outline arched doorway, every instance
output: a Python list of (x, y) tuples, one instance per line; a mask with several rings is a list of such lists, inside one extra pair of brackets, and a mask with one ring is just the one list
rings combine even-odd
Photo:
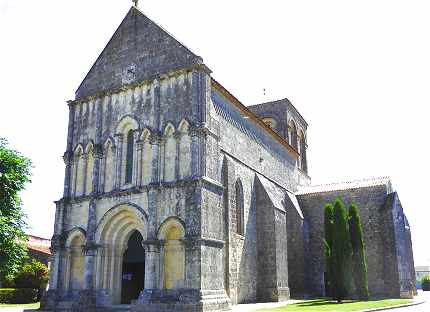
[(140, 293), (144, 289), (145, 271), (145, 253), (142, 244), (143, 237), (136, 229), (130, 237), (127, 244), (127, 248), (123, 254), (122, 269), (121, 301), (122, 304), (129, 304), (133, 300), (137, 299)]
[[(123, 297), (122, 294), (129, 291), (123, 290), (123, 265), (128, 270), (132, 262), (140, 263), (140, 268), (144, 271), (144, 261), (145, 253), (141, 244), (142, 240), (146, 240), (147, 222), (147, 218), (146, 214), (142, 209), (130, 204), (121, 204), (112, 208), (104, 214), (97, 228), (96, 235), (96, 240), (101, 246), (100, 251), (97, 256), (97, 269), (96, 288), (102, 290), (106, 297), (103, 302), (115, 305), (138, 298), (138, 289), (134, 290), (128, 299)], [(140, 254), (140, 259), (133, 258), (132, 255), (136, 253)], [(140, 276), (142, 284), (144, 280), (144, 272)], [(141, 273), (133, 271), (135, 276)], [(126, 281), (126, 284), (130, 284), (131, 281)], [(140, 290), (144, 287), (140, 284)], [(126, 287), (134, 285), (132, 282), (131, 285), (125, 286)], [(124, 278), (130, 278), (129, 275)]]

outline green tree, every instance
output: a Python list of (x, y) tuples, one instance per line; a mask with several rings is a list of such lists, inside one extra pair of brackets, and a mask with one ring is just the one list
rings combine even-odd
[(333, 284), (334, 286), (333, 277), (333, 273), (335, 269), (333, 266), (332, 249), (333, 245), (334, 229), (334, 209), (333, 204), (329, 203), (325, 205), (324, 210), (324, 249), (326, 269), (326, 281), (328, 286), (326, 290), (328, 295), (331, 296), (333, 293)]
[(430, 291), (430, 275), (428, 275), (424, 276), (421, 280), (421, 284), (423, 291)]
[(350, 269), (352, 252), (348, 224), (348, 219), (346, 207), (340, 198), (337, 198), (334, 203), (334, 232), (332, 252), (332, 259), (334, 268), (332, 278), (334, 283), (333, 288), (333, 294), (335, 299), (340, 303), (347, 296), (348, 290), (348, 281), (350, 273)]
[(17, 275), (15, 279), (15, 286), (18, 288), (29, 288), (38, 289), (37, 301), (40, 301), (40, 299), (42, 292), (46, 287), (48, 282), (49, 274), (48, 267), (44, 264), (34, 259), (30, 263), (26, 263), (21, 270)]
[(350, 236), (352, 251), (352, 273), (354, 280), (355, 285), (360, 299), (364, 300), (368, 300), (369, 296), (368, 285), (367, 264), (364, 247), (362, 227), (358, 209), (357, 205), (353, 203), (350, 205), (349, 212), (349, 226)]
[(16, 151), (9, 148), (6, 140), (0, 137), (0, 276), (5, 279), (9, 279), (15, 275), (21, 266), (27, 254), (25, 242), (27, 237), (24, 231), (26, 227), (26, 223), (24, 219), (19, 192), (24, 189), (26, 183), (29, 182), (31, 165), (31, 161)]

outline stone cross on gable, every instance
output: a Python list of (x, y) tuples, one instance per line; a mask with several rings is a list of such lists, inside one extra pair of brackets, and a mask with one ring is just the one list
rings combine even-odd
[(132, 2), (133, 2), (135, 7), (138, 7), (138, 4), (139, 0), (132, 0)]

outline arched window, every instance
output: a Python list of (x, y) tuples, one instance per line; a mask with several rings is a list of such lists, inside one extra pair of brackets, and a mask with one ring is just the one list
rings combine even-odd
[(306, 149), (306, 140), (303, 131), (301, 131), (300, 134), (300, 159), (301, 169), (306, 172), (307, 172), (307, 168)]
[(84, 192), (85, 167), (85, 161), (83, 155), (83, 150), (80, 144), (79, 146), (75, 149), (74, 156), (74, 177), (73, 182), (74, 192), (74, 196), (82, 196)]
[(136, 156), (134, 152), (135, 147), (134, 136), (135, 133), (139, 128), (138, 122), (133, 118), (129, 116), (124, 116), (120, 121), (117, 126), (115, 131), (117, 139), (117, 153), (116, 158), (117, 164), (116, 171), (117, 169), (116, 175), (118, 179), (116, 183), (119, 188), (123, 186), (128, 187), (128, 185), (135, 182), (134, 179), (135, 173)]
[(133, 160), (134, 140), (134, 135), (133, 130), (129, 130), (127, 134), (126, 149), (126, 153), (125, 174), (125, 183), (127, 184), (132, 182), (133, 170)]
[(297, 128), (294, 122), (292, 120), (290, 123), (290, 143), (293, 148), (297, 151), (298, 149), (298, 141)]
[(175, 180), (175, 173), (176, 151), (176, 140), (174, 136), (175, 128), (169, 123), (165, 130), (164, 135), (164, 141), (165, 139), (164, 148), (164, 181), (170, 182)]
[(189, 126), (187, 121), (183, 120), (179, 127), (179, 134), (180, 132), (179, 141), (179, 177), (182, 179), (191, 176), (191, 138), (189, 135)]
[(238, 180), (235, 185), (236, 205), (235, 209), (236, 215), (236, 233), (240, 235), (244, 235), (244, 208), (243, 191), (242, 184), (240, 180)]
[(85, 193), (86, 195), (90, 195), (92, 191), (93, 183), (93, 173), (94, 163), (93, 148), (91, 144), (87, 146), (86, 155), (87, 162), (86, 167), (86, 182)]

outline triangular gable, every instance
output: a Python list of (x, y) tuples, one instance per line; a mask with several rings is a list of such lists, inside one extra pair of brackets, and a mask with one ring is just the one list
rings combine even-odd
[(89, 96), (93, 95), (99, 92), (117, 89), (124, 85), (143, 80), (152, 79), (160, 75), (183, 68), (202, 63), (202, 59), (193, 53), (166, 31), (147, 17), (137, 8), (132, 7), (82, 82), (75, 94), (77, 100)]

